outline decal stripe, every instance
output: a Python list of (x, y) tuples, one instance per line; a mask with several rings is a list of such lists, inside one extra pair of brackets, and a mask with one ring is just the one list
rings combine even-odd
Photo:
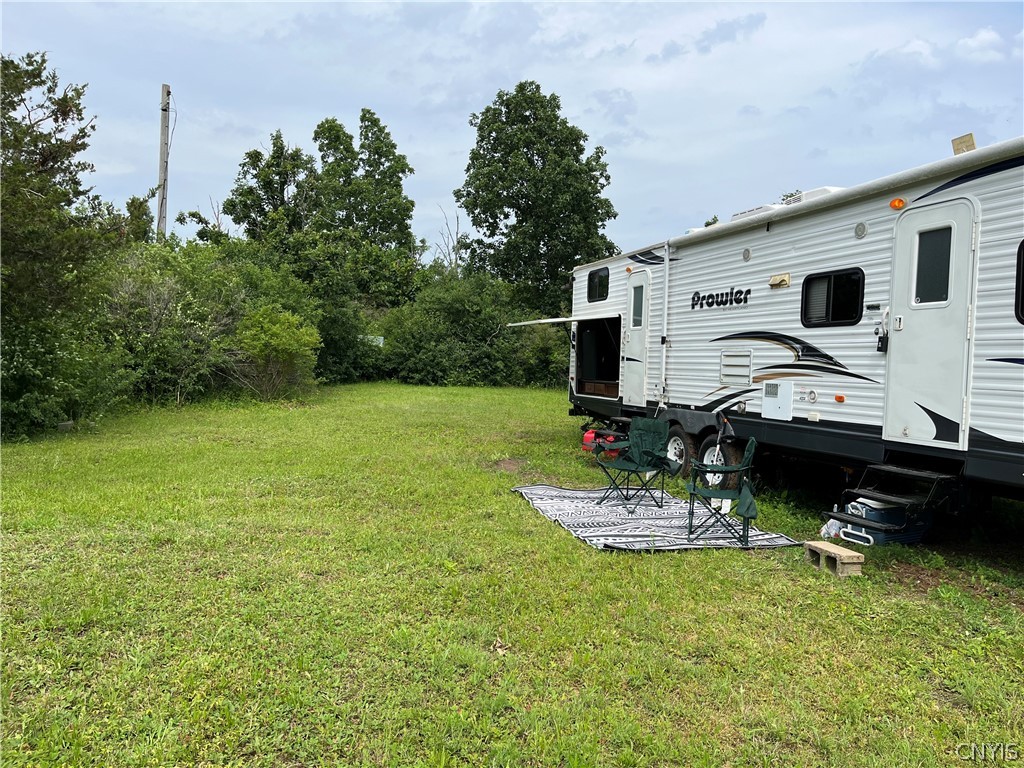
[(932, 421), (935, 427), (935, 434), (934, 439), (938, 441), (957, 443), (959, 442), (960, 424), (935, 412), (916, 402), (914, 403), (925, 412)]
[(836, 370), (835, 368), (807, 363), (794, 363), (792, 364), (787, 364), (768, 366), (758, 369), (758, 371), (785, 371), (789, 370), (798, 371), (806, 371), (824, 374), (830, 374), (867, 381), (871, 383), (880, 383), (870, 378), (850, 371), (844, 367), (840, 370)]
[(925, 199), (930, 196), (954, 187), (986, 176), (1024, 166), (1024, 156), (1011, 158), (970, 172), (945, 183), (917, 198), (914, 202)]
[(749, 393), (759, 391), (753, 387), (729, 394), (702, 406), (702, 410), (709, 410), (714, 411), (727, 406), (734, 401)]
[(997, 358), (993, 359), (988, 359), (987, 362), (996, 362), (1014, 364), (1020, 365), (1024, 365), (1024, 358)]
[(664, 263), (664, 257), (651, 251), (648, 251), (643, 253), (629, 256), (629, 260), (642, 264), (649, 265), (655, 265)]
[(761, 341), (778, 345), (790, 350), (794, 354), (795, 362), (815, 361), (846, 369), (845, 365), (815, 346), (799, 338), (772, 332), (759, 332), (755, 331), (731, 334), (712, 339), (712, 342), (730, 340)]

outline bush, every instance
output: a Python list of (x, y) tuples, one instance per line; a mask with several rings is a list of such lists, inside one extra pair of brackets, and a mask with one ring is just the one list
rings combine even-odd
[(382, 369), (386, 375), (407, 383), (430, 385), (564, 385), (568, 346), (551, 327), (508, 328), (508, 323), (523, 320), (528, 314), (513, 300), (510, 286), (486, 274), (459, 275), (445, 272), (420, 290), (415, 301), (391, 311), (378, 326), (385, 339), (382, 355)]
[[(238, 334), (246, 318), (263, 317), (267, 306), (299, 319), (301, 324), (315, 324), (320, 315), (316, 304), (309, 296), (308, 289), (285, 269), (275, 269), (246, 261), (224, 259), (223, 246), (195, 243), (181, 245), (173, 241), (162, 244), (135, 247), (122, 253), (111, 272), (108, 308), (112, 326), (128, 354), (128, 363), (134, 374), (134, 394), (138, 398), (156, 402), (186, 402), (239, 383), (250, 390), (252, 360), (241, 364)], [(248, 372), (241, 382), (238, 373), (239, 364)]]
[(306, 323), (297, 315), (274, 305), (265, 305), (250, 312), (240, 321), (236, 332), (229, 342), (227, 372), (232, 379), (264, 400), (270, 400), (292, 395), (300, 395), (312, 389), (316, 383), (314, 369), (320, 338), (315, 328)]
[(24, 324), (4, 323), (0, 369), (3, 394), (3, 434), (8, 437), (24, 435), (41, 429), (54, 428), (58, 423), (96, 417), (125, 396), (130, 386), (132, 375), (124, 366), (126, 355), (119, 345), (106, 343), (97, 326), (58, 316)]

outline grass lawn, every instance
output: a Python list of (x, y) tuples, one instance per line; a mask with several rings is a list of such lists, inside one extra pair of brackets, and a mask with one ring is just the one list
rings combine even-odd
[[(159, 410), (109, 419), (97, 430), (2, 447), (3, 765), (789, 766), (922, 766), (963, 764), (964, 744), (1010, 744), (1024, 754), (1024, 578), (1019, 560), (923, 546), (868, 548), (863, 579), (838, 580), (803, 563), (803, 549), (619, 554), (591, 550), (532, 509), (511, 487), (540, 481), (578, 488), (600, 485), (599, 472), (579, 449), (581, 419), (569, 418), (564, 392), (425, 388), (378, 384), (329, 388), (305, 406), (259, 404)], [(800, 538), (816, 538), (820, 512), (764, 494), (758, 526)]]

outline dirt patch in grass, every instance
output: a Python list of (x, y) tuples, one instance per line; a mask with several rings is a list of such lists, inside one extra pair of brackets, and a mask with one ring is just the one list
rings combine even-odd
[(926, 594), (943, 585), (948, 585), (979, 598), (1008, 602), (1024, 612), (1024, 595), (1020, 591), (1006, 585), (985, 581), (978, 581), (971, 578), (969, 574), (947, 565), (941, 568), (932, 568), (912, 563), (894, 562), (889, 566), (888, 571), (897, 582), (915, 592)]
[(894, 562), (889, 567), (890, 574), (902, 585), (908, 587), (917, 592), (926, 593), (949, 581), (950, 569), (936, 569), (908, 563)]
[(493, 468), (498, 470), (515, 474), (522, 472), (528, 462), (524, 459), (512, 458), (506, 458), (497, 461), (492, 464)]

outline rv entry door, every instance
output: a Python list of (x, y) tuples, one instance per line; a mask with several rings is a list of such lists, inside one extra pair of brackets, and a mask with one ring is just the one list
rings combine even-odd
[(967, 441), (967, 403), (970, 351), (970, 313), (974, 282), (974, 208), (970, 200), (960, 199), (907, 211), (897, 220), (892, 281), (883, 438), (892, 441), (965, 450)]
[(639, 406), (646, 406), (646, 392), (647, 328), (649, 320), (650, 273), (645, 270), (631, 272), (627, 279), (628, 299), (627, 313), (623, 329), (622, 360), (622, 400), (624, 405)]

